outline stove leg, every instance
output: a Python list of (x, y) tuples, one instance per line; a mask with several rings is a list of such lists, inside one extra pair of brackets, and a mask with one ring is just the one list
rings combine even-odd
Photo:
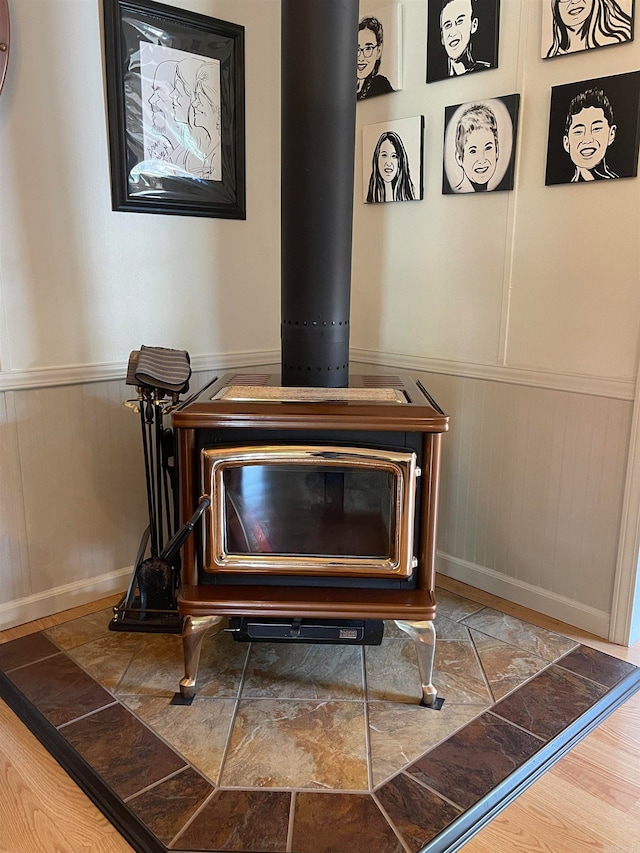
[(433, 621), (411, 621), (395, 620), (396, 625), (413, 639), (416, 647), (423, 696), (421, 704), (431, 706), (437, 701), (437, 691), (432, 682), (436, 637), (435, 627)]
[(183, 698), (190, 699), (195, 695), (195, 687), (203, 640), (208, 633), (213, 637), (222, 630), (223, 616), (185, 616), (182, 634), (185, 671), (185, 676), (180, 682), (180, 692)]

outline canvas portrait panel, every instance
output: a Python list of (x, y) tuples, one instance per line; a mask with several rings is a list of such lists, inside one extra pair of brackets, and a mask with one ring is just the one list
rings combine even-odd
[(586, 182), (637, 176), (638, 162), (640, 113), (640, 70), (628, 73), (598, 78), (552, 87), (545, 185)]
[(488, 191), (512, 190), (514, 185), (516, 143), (520, 94), (504, 96), (445, 108), (445, 125), (443, 155), (443, 194), (476, 193)]
[(409, 118), (373, 124), (363, 127), (363, 199), (365, 203), (375, 203), (395, 201), (423, 200), (423, 156), (424, 116), (417, 116)]
[(634, 36), (634, 12), (635, 0), (540, 0), (542, 9), (541, 50), (541, 58), (552, 58), (585, 50), (617, 45), (632, 41)]
[(370, 7), (366, 4), (361, 3), (359, 16), (356, 96), (358, 101), (400, 90), (403, 86), (402, 51), (402, 7), (399, 3)]
[(428, 83), (498, 67), (500, 0), (427, 0), (427, 56), (426, 79)]

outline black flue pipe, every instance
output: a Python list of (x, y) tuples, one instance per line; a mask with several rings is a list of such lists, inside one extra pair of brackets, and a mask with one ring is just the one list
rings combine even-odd
[(349, 324), (353, 210), (357, 53), (358, 0), (282, 0), (282, 83), (281, 308), (282, 386), (343, 387), (348, 385), (349, 357)]

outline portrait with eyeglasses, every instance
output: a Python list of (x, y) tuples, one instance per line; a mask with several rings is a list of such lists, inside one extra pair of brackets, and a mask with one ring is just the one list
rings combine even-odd
[(542, 33), (541, 58), (552, 58), (590, 49), (622, 44), (633, 40), (633, 22), (634, 0), (542, 0)]
[(363, 15), (359, 22), (357, 56), (356, 99), (360, 100), (394, 92), (402, 88), (401, 46), (400, 42), (401, 26), (401, 4), (392, 4)]

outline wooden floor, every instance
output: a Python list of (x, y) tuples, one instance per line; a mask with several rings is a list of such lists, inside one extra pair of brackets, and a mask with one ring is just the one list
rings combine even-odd
[[(640, 692), (620, 708), (478, 834), (464, 848), (464, 853), (640, 853)], [(0, 703), (0, 853), (127, 853), (131, 849), (4, 703)], [(629, 649), (615, 645), (444, 577), (437, 581), (443, 588), (556, 632), (640, 666), (640, 642)], [(1, 643), (105, 607), (117, 601), (116, 597), (0, 633)]]

